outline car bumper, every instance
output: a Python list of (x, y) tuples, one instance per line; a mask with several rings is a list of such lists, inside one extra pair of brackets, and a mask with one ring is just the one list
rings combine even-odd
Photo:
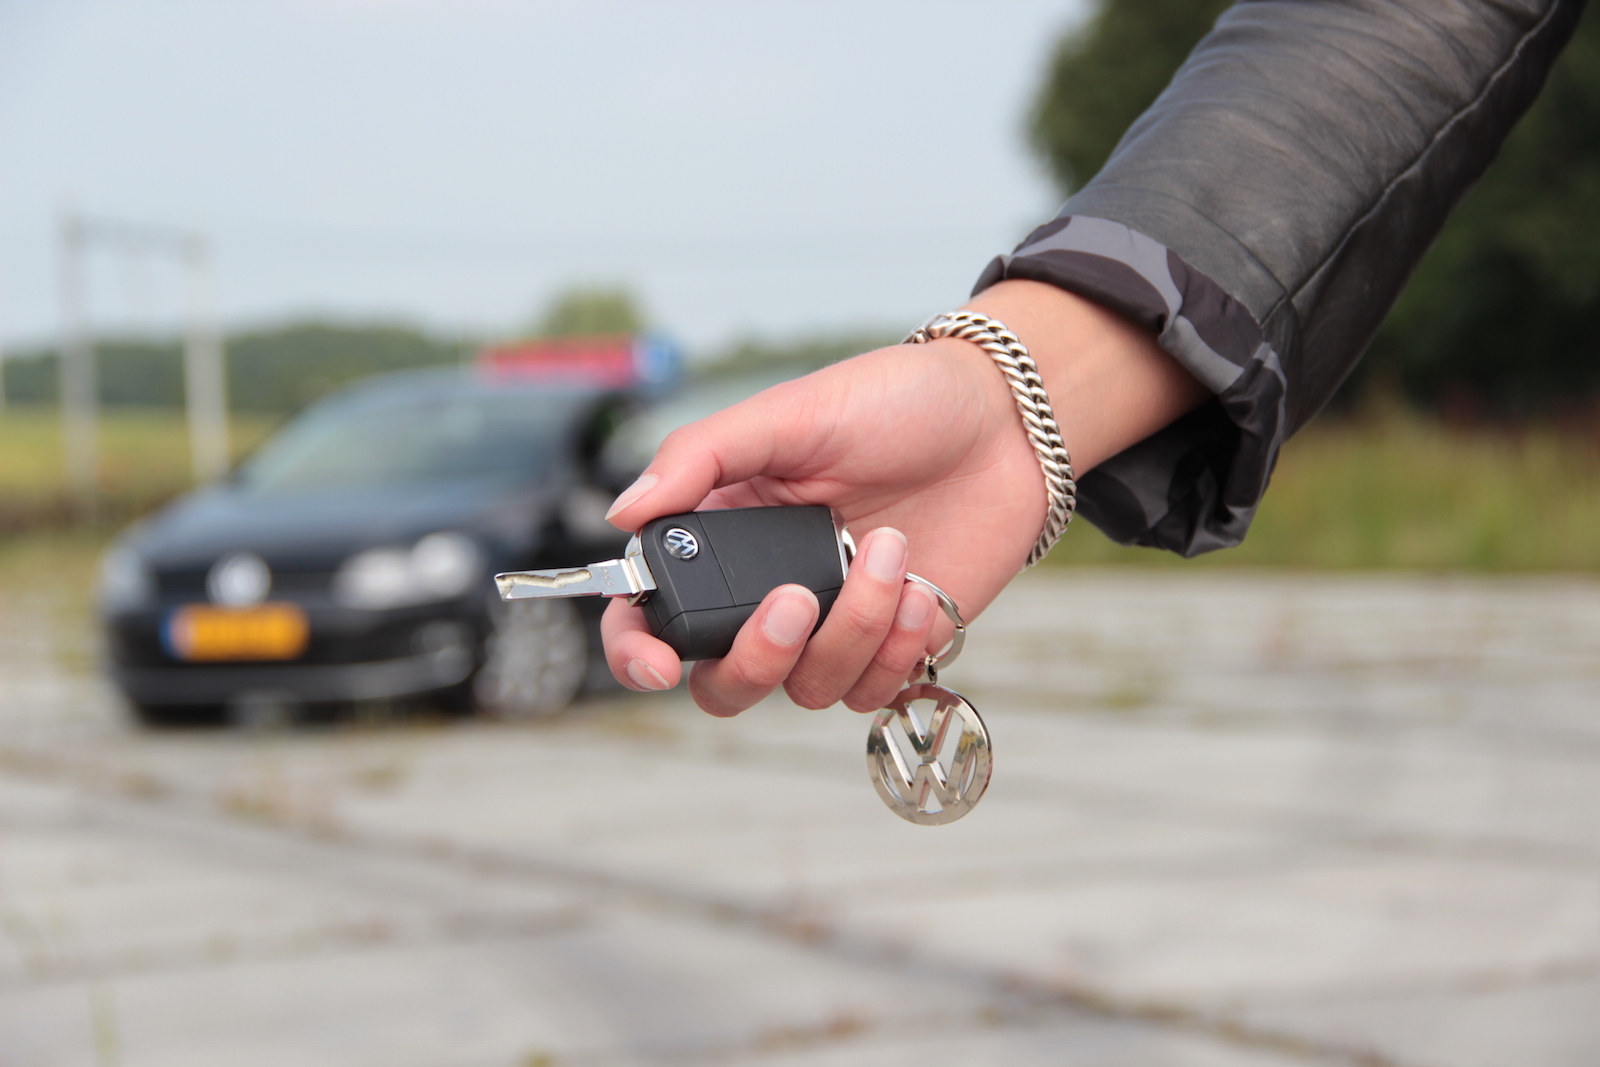
[(341, 664), (250, 664), (197, 667), (136, 667), (112, 664), (109, 669), (113, 680), (133, 702), (149, 705), (204, 705), (225, 703), (248, 695), (265, 694), (306, 703), (376, 699), (417, 695), (449, 688), (467, 679), (474, 667), (473, 655), (466, 648), (447, 648), (435, 652), (373, 662)]

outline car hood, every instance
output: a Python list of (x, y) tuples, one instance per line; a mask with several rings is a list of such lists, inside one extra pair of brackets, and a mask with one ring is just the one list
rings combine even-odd
[(133, 545), (157, 568), (179, 570), (205, 567), (226, 552), (251, 551), (275, 567), (302, 570), (332, 569), (353, 552), (376, 545), (407, 544), (438, 529), (456, 529), (475, 535), (492, 556), (523, 552), (537, 536), (557, 498), (547, 487), (459, 483), (259, 494), (226, 484), (191, 493), (155, 516), (132, 534)]

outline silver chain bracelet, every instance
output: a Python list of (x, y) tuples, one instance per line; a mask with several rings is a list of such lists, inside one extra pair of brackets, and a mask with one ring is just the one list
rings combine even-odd
[(923, 343), (952, 336), (976, 344), (990, 355), (1006, 378), (1044, 476), (1049, 506), (1043, 528), (1024, 566), (1031, 567), (1043, 559), (1061, 537), (1072, 518), (1076, 503), (1076, 487), (1073, 469), (1036, 364), (1025, 346), (1003, 323), (976, 312), (960, 311), (936, 316), (914, 330), (903, 343)]

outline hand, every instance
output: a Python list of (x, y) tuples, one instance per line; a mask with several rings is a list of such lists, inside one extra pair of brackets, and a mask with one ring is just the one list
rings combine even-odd
[[(984, 353), (964, 341), (945, 341), (879, 350), (771, 389), (668, 436), (642, 478), (620, 501), (612, 517), (622, 527), (636, 529), (657, 516), (696, 508), (826, 504), (839, 511), (858, 539), (859, 552), (828, 621), (807, 641), (818, 612), (815, 597), (798, 586), (775, 590), (745, 627), (728, 658), (699, 664), (690, 682), (695, 699), (710, 712), (730, 715), (761, 699), (780, 682), (801, 706), (824, 707), (843, 699), (859, 711), (878, 707), (900, 689), (928, 642), (938, 611), (926, 590), (903, 583), (908, 564), (948, 590), (966, 613), (976, 614), (1015, 575), (1037, 534), (1045, 509), (1042, 477), (1003, 381)], [(648, 635), (640, 612), (614, 602), (605, 620), (608, 657), (619, 676), (637, 683), (651, 679), (632, 663), (640, 659), (666, 681), (674, 681), (681, 668), (668, 647)]]
[[(858, 711), (874, 710), (893, 696), (927, 650), (943, 642), (950, 630), (927, 591), (902, 581), (908, 567), (949, 591), (970, 623), (1018, 572), (1041, 528), (1046, 509), (1043, 478), (1005, 382), (985, 352), (962, 340), (881, 349), (771, 389), (670, 435), (636, 484), (620, 496), (609, 517), (622, 529), (636, 530), (655, 517), (698, 508), (823, 504), (840, 511), (861, 548), (827, 621), (811, 635), (819, 609), (811, 592), (793, 585), (774, 590), (745, 625), (727, 658), (699, 663), (691, 674), (690, 691), (701, 708), (718, 715), (735, 715), (782, 685), (798, 705), (819, 709), (841, 700)], [(1198, 402), (1205, 392), (1142, 331), (1093, 304), (1039, 283), (1006, 281), (968, 305), (1005, 321), (1032, 347), (1080, 471), (1148, 434)], [(609, 664), (619, 679), (635, 689), (664, 689), (678, 683), (683, 668), (670, 648), (649, 634), (640, 611), (616, 600), (608, 609), (603, 626)], [(1075, 383), (1103, 386), (1100, 397), (1078, 393)]]

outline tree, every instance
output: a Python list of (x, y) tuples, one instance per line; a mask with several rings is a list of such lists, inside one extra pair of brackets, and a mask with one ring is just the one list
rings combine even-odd
[(637, 333), (644, 327), (644, 317), (632, 294), (623, 287), (591, 287), (569, 288), (553, 301), (535, 328), (537, 335), (543, 337), (570, 337)]
[[(1356, 390), (1380, 376), (1397, 379), (1411, 398), (1430, 404), (1461, 397), (1493, 413), (1526, 415), (1600, 397), (1600, 12), (1590, 6), (1536, 104), (1506, 142), (1496, 162), (1464, 201), (1415, 275), (1350, 386)], [(1122, 133), (1163, 90), (1180, 64), (1228, 4), (1222, 0), (1104, 0), (1084, 28), (1061, 42), (1032, 112), (1031, 139), (1067, 192), (1079, 187), (1103, 165)]]
[(1030, 127), (1031, 140), (1067, 194), (1078, 189), (1101, 168), (1124, 132), (1169, 84), (1174, 73), (1232, 0), (1104, 0), (1079, 32), (1069, 32), (1058, 44), (1032, 112)]

